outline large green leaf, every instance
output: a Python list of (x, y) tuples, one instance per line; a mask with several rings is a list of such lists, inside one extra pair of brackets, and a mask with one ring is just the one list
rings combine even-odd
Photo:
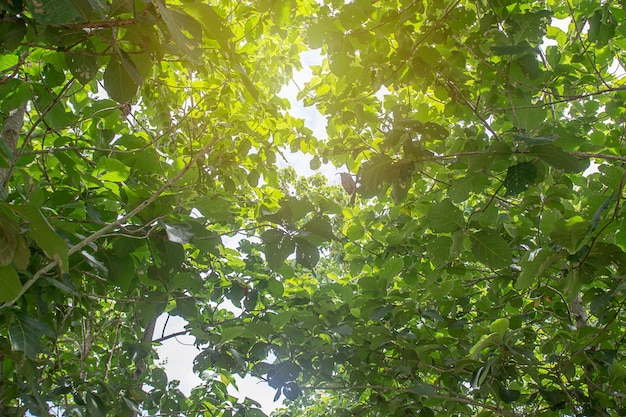
[(8, 265), (12, 263), (17, 247), (18, 242), (17, 241), (18, 237), (16, 232), (18, 232), (18, 225), (9, 218), (4, 216), (0, 212), (0, 267)]
[(22, 285), (17, 272), (13, 266), (10, 265), (0, 266), (0, 302), (8, 301), (14, 299), (19, 293), (22, 288)]
[(492, 230), (481, 230), (470, 235), (472, 254), (481, 262), (494, 269), (498, 269), (508, 267), (513, 261), (511, 250), (507, 241), (502, 238), (498, 233)]
[(110, 98), (120, 103), (125, 103), (131, 101), (136, 95), (138, 89), (138, 85), (133, 78), (128, 72), (120, 57), (118, 56), (113, 56), (111, 57), (104, 73), (104, 86)]
[(225, 23), (224, 19), (217, 14), (212, 6), (203, 3), (195, 2), (184, 5), (184, 12), (189, 14), (195, 18), (202, 26), (209, 37), (217, 41), (225, 52), (229, 51), (228, 42), (235, 35)]
[[(272, 270), (277, 271), (283, 264), (288, 257), (293, 253), (296, 248), (294, 240), (288, 235), (281, 233), (281, 236), (277, 240), (266, 243), (264, 251), (267, 262), (269, 266)], [(304, 253), (301, 252), (301, 255), (307, 264), (312, 262), (314, 259), (313, 254), (308, 252)]]
[(534, 184), (537, 176), (537, 172), (536, 165), (531, 162), (521, 162), (508, 168), (506, 177), (504, 181), (504, 185), (506, 189), (506, 195), (510, 195), (515, 196), (527, 190), (530, 185)]
[(179, 48), (179, 52), (187, 56), (193, 60), (197, 60), (200, 56), (202, 52), (200, 47), (201, 41), (201, 30), (199, 22), (187, 14), (167, 7), (164, 1), (156, 0), (155, 3), (173, 39)]
[(14, 207), (14, 210), (28, 221), (28, 225), (30, 229), (28, 236), (32, 238), (48, 257), (58, 262), (60, 268), (65, 271), (69, 270), (68, 250), (69, 252), (68, 244), (55, 231), (50, 225), (47, 220), (37, 208), (31, 204), (25, 204), (23, 205)]
[(435, 232), (453, 232), (464, 227), (465, 227), (465, 220), (463, 214), (460, 209), (455, 206), (450, 199), (446, 199), (441, 202), (433, 204), (430, 208), (426, 217), (428, 226)]
[(24, 352), (29, 358), (34, 359), (42, 351), (41, 342), (43, 335), (54, 339), (55, 335), (54, 332), (48, 325), (25, 313), (14, 311), (13, 320), (8, 329), (8, 335), (13, 349)]
[(581, 172), (588, 168), (589, 164), (589, 159), (585, 158), (579, 158), (562, 150), (562, 149), (552, 145), (544, 144), (546, 145), (541, 145), (533, 146), (530, 150), (530, 154), (537, 156), (556, 168), (564, 170), (565, 172), (574, 173)]
[(320, 256), (317, 246), (313, 244), (306, 240), (298, 239), (296, 242), (296, 261), (301, 265), (307, 268), (312, 269), (316, 266), (319, 260)]
[(106, 417), (106, 407), (100, 396), (91, 392), (88, 392), (85, 397), (85, 400), (90, 417)]
[(98, 72), (98, 61), (96, 57), (78, 53), (65, 53), (65, 61), (69, 70), (76, 79), (82, 84), (86, 84), (94, 78)]
[(32, 14), (33, 18), (42, 24), (51, 25), (61, 25), (69, 23), (81, 17), (82, 17), (74, 5), (72, 0), (25, 0), (26, 6)]

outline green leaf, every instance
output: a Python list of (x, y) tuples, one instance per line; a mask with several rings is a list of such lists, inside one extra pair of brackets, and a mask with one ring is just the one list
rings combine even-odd
[(19, 270), (26, 270), (30, 262), (31, 251), (27, 244), (25, 239), (21, 236), (18, 236), (17, 241), (16, 249), (13, 258), (13, 263), (15, 267)]
[(93, 171), (93, 176), (102, 181), (121, 182), (127, 180), (130, 174), (130, 168), (123, 163), (116, 159), (104, 157), (99, 159), (97, 164)]
[(296, 242), (296, 261), (301, 265), (307, 268), (312, 269), (316, 266), (319, 260), (319, 252), (317, 247), (313, 244), (305, 240), (299, 239)]
[(502, 238), (498, 233), (492, 230), (481, 230), (470, 235), (471, 247), (472, 252), (479, 261), (491, 268), (496, 269), (507, 267), (513, 262), (512, 254), (507, 241)]
[(35, 20), (44, 25), (61, 25), (69, 23), (81, 17), (82, 17), (71, 0), (25, 0), (26, 5)]
[(14, 267), (10, 265), (0, 267), (0, 302), (10, 301), (17, 297), (22, 288), (22, 285), (17, 272)]
[(518, 390), (512, 389), (507, 389), (503, 386), (500, 386), (499, 390), (499, 394), (502, 401), (508, 404), (516, 401), (520, 398), (521, 394), (522, 393)]
[(120, 103), (126, 103), (132, 100), (136, 95), (138, 89), (138, 85), (127, 71), (119, 56), (112, 56), (108, 64), (104, 73), (104, 86), (110, 98)]
[(27, 32), (27, 28), (26, 24), (22, 21), (18, 21), (16, 22), (4, 22), (0, 24), (0, 49), (7, 51), (13, 51), (19, 46)]
[(386, 190), (392, 180), (398, 176), (398, 172), (393, 169), (393, 160), (385, 155), (376, 155), (362, 165), (358, 175), (360, 179), (360, 186), (357, 191), (365, 198), (370, 198)]
[(437, 395), (437, 389), (432, 385), (422, 381), (415, 381), (411, 387), (411, 391), (416, 394), (422, 396), (429, 397), (433, 397)]
[(566, 220), (564, 219), (558, 219), (555, 223), (552, 231), (550, 234), (550, 239), (562, 246), (566, 248), (573, 253), (577, 251), (583, 239), (589, 235), (591, 223), (578, 216), (574, 216)]
[(85, 397), (85, 400), (90, 417), (106, 417), (106, 407), (104, 403), (100, 397), (94, 393), (88, 392)]
[(528, 53), (526, 52), (534, 53), (535, 51), (528, 43), (523, 43), (518, 45), (495, 45), (490, 47), (495, 56), (510, 56), (514, 55)]
[(205, 217), (212, 220), (220, 222), (229, 220), (232, 216), (230, 213), (230, 203), (225, 198), (219, 197), (202, 196), (194, 201), (193, 206)]
[(232, 327), (227, 327), (222, 329), (221, 339), (220, 343), (224, 343), (228, 341), (233, 340), (245, 334), (247, 331), (246, 327), (242, 326), (236, 326)]
[(432, 205), (426, 217), (428, 226), (435, 232), (453, 232), (464, 227), (465, 225), (465, 219), (462, 212), (454, 205), (450, 199), (446, 199), (441, 202)]
[(403, 258), (399, 257), (395, 257), (390, 259), (383, 264), (378, 273), (379, 277), (386, 280), (390, 279), (396, 276), (403, 270), (404, 266), (404, 262)]
[(207, 35), (219, 43), (224, 51), (229, 51), (228, 43), (229, 39), (233, 38), (234, 34), (226, 24), (225, 20), (217, 14), (212, 6), (204, 3), (196, 2), (185, 4), (184, 11), (192, 16), (199, 22), (205, 30)]
[(140, 86), (142, 85), (144, 80), (137, 67), (135, 63), (126, 52), (120, 50), (119, 53), (120, 59), (123, 66), (127, 73), (136, 84)]
[[(291, 237), (283, 234), (279, 241), (265, 244), (265, 254), (266, 260), (269, 266), (273, 271), (277, 271), (283, 264), (289, 255), (293, 253), (295, 249), (295, 244)], [(306, 254), (310, 256), (310, 253)]]
[(186, 55), (194, 61), (198, 60), (201, 55), (202, 51), (200, 47), (201, 33), (201, 27), (198, 21), (187, 14), (167, 7), (165, 3), (160, 0), (156, 0), (155, 3), (174, 41), (177, 45), (181, 53)]
[(502, 340), (501, 334), (496, 333), (492, 333), (490, 334), (486, 334), (482, 335), (478, 342), (477, 342), (470, 348), (469, 353), (471, 359), (477, 359), (481, 351), (486, 348), (490, 346), (498, 345)]
[(535, 164), (531, 162), (522, 162), (508, 168), (506, 177), (504, 181), (504, 185), (507, 190), (506, 193), (507, 196), (515, 196), (527, 190), (530, 185), (534, 184), (537, 176), (537, 170)]
[(327, 241), (336, 240), (332, 227), (328, 218), (319, 216), (313, 218), (302, 227), (302, 231), (310, 233), (316, 237), (304, 236), (304, 238), (314, 244), (320, 244)]
[(58, 262), (60, 268), (64, 271), (69, 270), (68, 251), (69, 251), (67, 243), (53, 230), (47, 220), (37, 208), (30, 204), (25, 204), (21, 206), (15, 206), (14, 210), (28, 221), (30, 230), (28, 234), (44, 252), (48, 257)]
[(525, 290), (538, 281), (540, 268), (543, 262), (547, 259), (550, 254), (547, 250), (540, 248), (534, 251), (527, 251), (519, 264), (521, 271), (515, 282), (515, 289), (519, 291)]
[(183, 244), (189, 243), (195, 236), (194, 232), (190, 226), (186, 224), (168, 224), (163, 222), (166, 232), (168, 238), (171, 242)]
[(4, 55), (0, 56), (0, 70), (1, 72), (5, 72), (18, 65), (20, 58), (18, 55), (14, 54), (6, 54), (8, 55)]
[(0, 212), (0, 267), (6, 266), (11, 264), (15, 255), (17, 248), (17, 241), (18, 237), (17, 232), (19, 232), (19, 226), (9, 218), (4, 216)]
[(587, 169), (589, 165), (589, 158), (578, 158), (571, 154), (564, 151), (556, 146), (547, 144), (543, 145), (533, 146), (528, 153), (531, 155), (537, 156), (556, 168), (569, 173), (576, 173), (581, 172)]
[(509, 328), (509, 319), (504, 317), (505, 318), (499, 318), (495, 320), (490, 324), (489, 331), (492, 333), (496, 333), (500, 335), (502, 338), (505, 335)]
[(55, 337), (54, 331), (46, 324), (23, 312), (15, 311), (13, 321), (9, 326), (8, 333), (12, 348), (24, 352), (29, 358), (34, 359), (42, 350), (40, 342), (43, 336), (47, 336), (51, 338)]

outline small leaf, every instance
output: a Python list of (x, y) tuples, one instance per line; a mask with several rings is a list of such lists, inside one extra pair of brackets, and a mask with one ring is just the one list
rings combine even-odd
[(527, 190), (530, 185), (534, 183), (537, 176), (537, 172), (535, 164), (530, 162), (522, 162), (508, 168), (506, 177), (504, 181), (504, 185), (507, 190), (506, 193), (507, 196), (515, 196), (522, 192)]
[(494, 269), (504, 268), (510, 265), (513, 261), (511, 251), (507, 242), (498, 234), (494, 231), (490, 230), (482, 230), (470, 235), (471, 246), (472, 252), (479, 261)]

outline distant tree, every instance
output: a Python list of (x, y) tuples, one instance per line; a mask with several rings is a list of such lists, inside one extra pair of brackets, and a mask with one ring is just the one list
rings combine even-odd
[[(0, 0), (0, 89), (2, 120), (0, 151), (0, 415), (114, 415), (263, 416), (254, 400), (238, 401), (226, 391), (236, 375), (258, 375), (288, 401), (276, 415), (387, 416), (421, 415), (584, 416), (623, 415), (626, 411), (625, 305), (626, 233), (623, 207), (626, 88), (624, 83), (626, 20), (623, 4), (585, 0), (554, 2), (508, 1), (354, 2), (275, 0), (206, 4), (198, 1)], [(205, 382), (186, 397), (155, 362), (155, 345), (177, 334), (154, 328), (157, 316), (181, 316), (200, 350), (193, 367)], [(318, 49), (323, 60), (298, 96), (326, 116), (328, 138), (317, 138), (288, 112), (289, 102), (276, 96), (300, 64), (299, 53)], [(344, 186), (329, 186), (324, 177), (298, 178), (293, 169), (279, 171), (275, 161), (291, 150), (311, 154), (311, 169), (330, 162), (343, 174)]]

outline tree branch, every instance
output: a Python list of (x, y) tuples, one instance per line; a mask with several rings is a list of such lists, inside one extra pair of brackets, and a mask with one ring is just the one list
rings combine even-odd
[(108, 21), (90, 22), (75, 23), (59, 25), (42, 24), (32, 20), (27, 20), (23, 18), (7, 16), (0, 18), (0, 23), (29, 23), (32, 25), (34, 22), (36, 26), (40, 26), (69, 29), (96, 29), (105, 28), (120, 27), (135, 24), (135, 19), (133, 18), (112, 20)]
[[(69, 249), (68, 255), (72, 255), (100, 238), (112, 230), (120, 226), (130, 219), (135, 216), (150, 205), (187, 172), (198, 160), (204, 156), (206, 152), (214, 146), (219, 137), (215, 135), (211, 142), (201, 148), (191, 160), (174, 176), (170, 179), (152, 195), (141, 203), (134, 209), (114, 222), (105, 226), (84, 239)], [(45, 274), (59, 264), (55, 259), (37, 271), (30, 280), (25, 283), (20, 291), (15, 298), (3, 304), (0, 309), (11, 307), (34, 284)]]

